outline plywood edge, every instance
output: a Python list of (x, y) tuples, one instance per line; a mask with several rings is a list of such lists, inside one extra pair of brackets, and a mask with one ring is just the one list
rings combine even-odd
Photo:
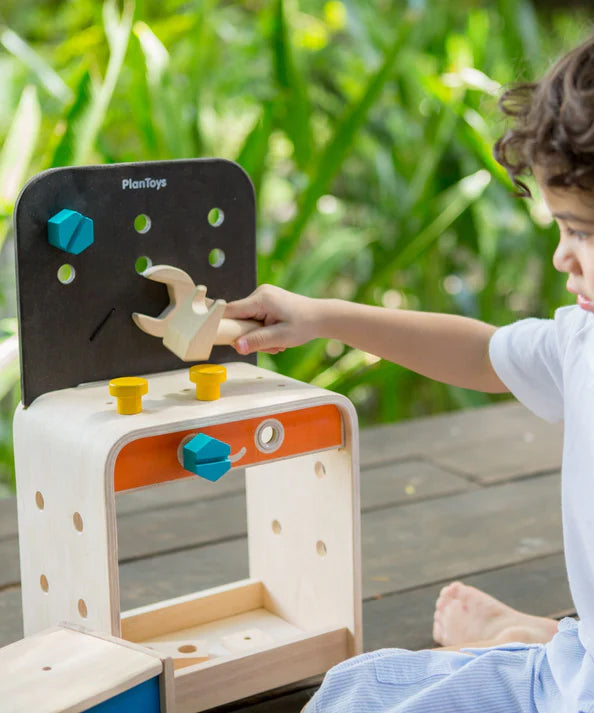
[(225, 585), (128, 611), (122, 614), (122, 637), (131, 642), (140, 642), (172, 632), (207, 623), (262, 607), (264, 598), (263, 584), (259, 581), (248, 579)]
[(269, 646), (247, 656), (236, 655), (181, 669), (176, 672), (176, 713), (194, 713), (237, 700), (322, 673), (349, 657), (349, 630), (341, 627), (314, 632), (285, 643)]

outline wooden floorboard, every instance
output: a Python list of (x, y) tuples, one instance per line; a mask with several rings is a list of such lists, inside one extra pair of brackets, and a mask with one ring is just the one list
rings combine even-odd
[[(368, 650), (389, 646), (417, 649), (432, 646), (431, 627), (434, 603), (441, 587), (450, 580), (461, 578), (518, 608), (538, 615), (559, 615), (572, 609), (562, 551), (559, 472), (562, 426), (543, 423), (518, 404), (504, 403), (473, 411), (465, 411), (361, 430), (361, 482), (364, 646)], [(248, 577), (243, 471), (237, 470), (215, 484), (198, 479), (190, 479), (147, 490), (121, 494), (117, 499), (121, 594), (123, 610)], [(22, 637), (15, 498), (0, 500), (0, 646)], [(218, 709), (218, 713), (298, 713), (319, 684), (318, 678)]]

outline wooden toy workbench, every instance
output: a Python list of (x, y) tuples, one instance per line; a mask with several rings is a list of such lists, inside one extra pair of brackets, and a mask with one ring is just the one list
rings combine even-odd
[[(176, 265), (207, 285), (214, 272), (226, 299), (238, 298), (256, 281), (240, 263), (246, 248), (239, 236), (226, 234), (205, 219), (215, 205), (227, 218), (235, 205), (254, 210), (245, 175), (229, 162), (187, 161), (66, 170), (63, 182), (54, 170), (32, 182), (32, 202), (26, 188), (17, 208), (17, 258), (19, 263), (24, 403), (16, 410), (14, 430), (24, 628), (26, 637), (64, 621), (151, 648), (174, 662), (175, 710), (181, 713), (199, 711), (320, 673), (361, 650), (361, 620), (358, 435), (356, 414), (348, 398), (260, 369), (227, 347), (217, 347), (216, 360), (226, 362), (227, 377), (218, 400), (198, 401), (186, 367), (161, 344), (135, 327), (130, 316), (135, 309), (156, 315), (167, 306), (165, 287), (149, 283), (132, 269), (138, 253), (165, 263), (189, 259)], [(232, 468), (245, 468), (250, 579), (121, 613), (115, 500), (117, 493), (139, 488), (162, 487), (178, 479), (196, 477), (186, 466), (184, 445), (199, 434), (227, 445)], [(45, 222), (61, 208), (92, 214), (89, 195), (96, 179), (101, 181), (103, 212), (111, 201), (110, 226), (121, 225), (119, 236), (103, 232), (104, 213), (95, 216), (95, 237), (80, 254), (67, 255), (80, 282), (62, 284), (56, 277), (62, 250), (46, 242)], [(139, 414), (120, 415), (105, 378), (125, 375), (143, 376), (149, 383)], [(135, 173), (140, 176), (155, 172), (178, 191), (151, 207), (140, 192), (122, 204), (122, 182)], [(29, 273), (36, 263), (39, 282), (46, 285), (45, 300), (35, 302)], [(216, 266), (206, 259), (214, 244), (224, 246), (225, 264)], [(140, 213), (151, 219), (148, 235), (131, 227)], [(184, 214), (176, 235), (169, 240), (171, 223), (162, 217)], [(253, 216), (247, 215), (245, 240), (253, 247)], [(201, 255), (201, 231), (208, 237), (207, 256)], [(35, 261), (35, 251), (45, 256), (42, 269)], [(184, 206), (193, 194), (192, 215)], [(117, 252), (123, 240), (125, 259)], [(184, 252), (181, 242), (192, 240)]]

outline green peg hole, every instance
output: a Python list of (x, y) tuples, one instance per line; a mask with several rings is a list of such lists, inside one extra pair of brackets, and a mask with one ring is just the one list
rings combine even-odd
[(66, 285), (71, 284), (74, 280), (76, 276), (76, 272), (73, 266), (69, 264), (64, 264), (60, 266), (57, 272), (57, 277), (60, 283)]
[(135, 265), (135, 269), (138, 274), (142, 274), (146, 270), (152, 266), (152, 261), (149, 257), (145, 256), (141, 256), (136, 259)]

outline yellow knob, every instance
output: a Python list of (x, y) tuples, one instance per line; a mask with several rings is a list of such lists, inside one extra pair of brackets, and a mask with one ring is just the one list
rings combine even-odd
[(189, 373), (189, 377), (192, 382), (196, 384), (196, 399), (205, 401), (216, 400), (220, 398), (220, 384), (226, 380), (226, 369), (223, 365), (209, 364), (200, 364), (190, 367)]
[(129, 415), (138, 413), (142, 411), (142, 396), (148, 392), (148, 381), (141, 377), (121, 377), (113, 379), (109, 383), (109, 394), (117, 398), (117, 410), (119, 414)]

